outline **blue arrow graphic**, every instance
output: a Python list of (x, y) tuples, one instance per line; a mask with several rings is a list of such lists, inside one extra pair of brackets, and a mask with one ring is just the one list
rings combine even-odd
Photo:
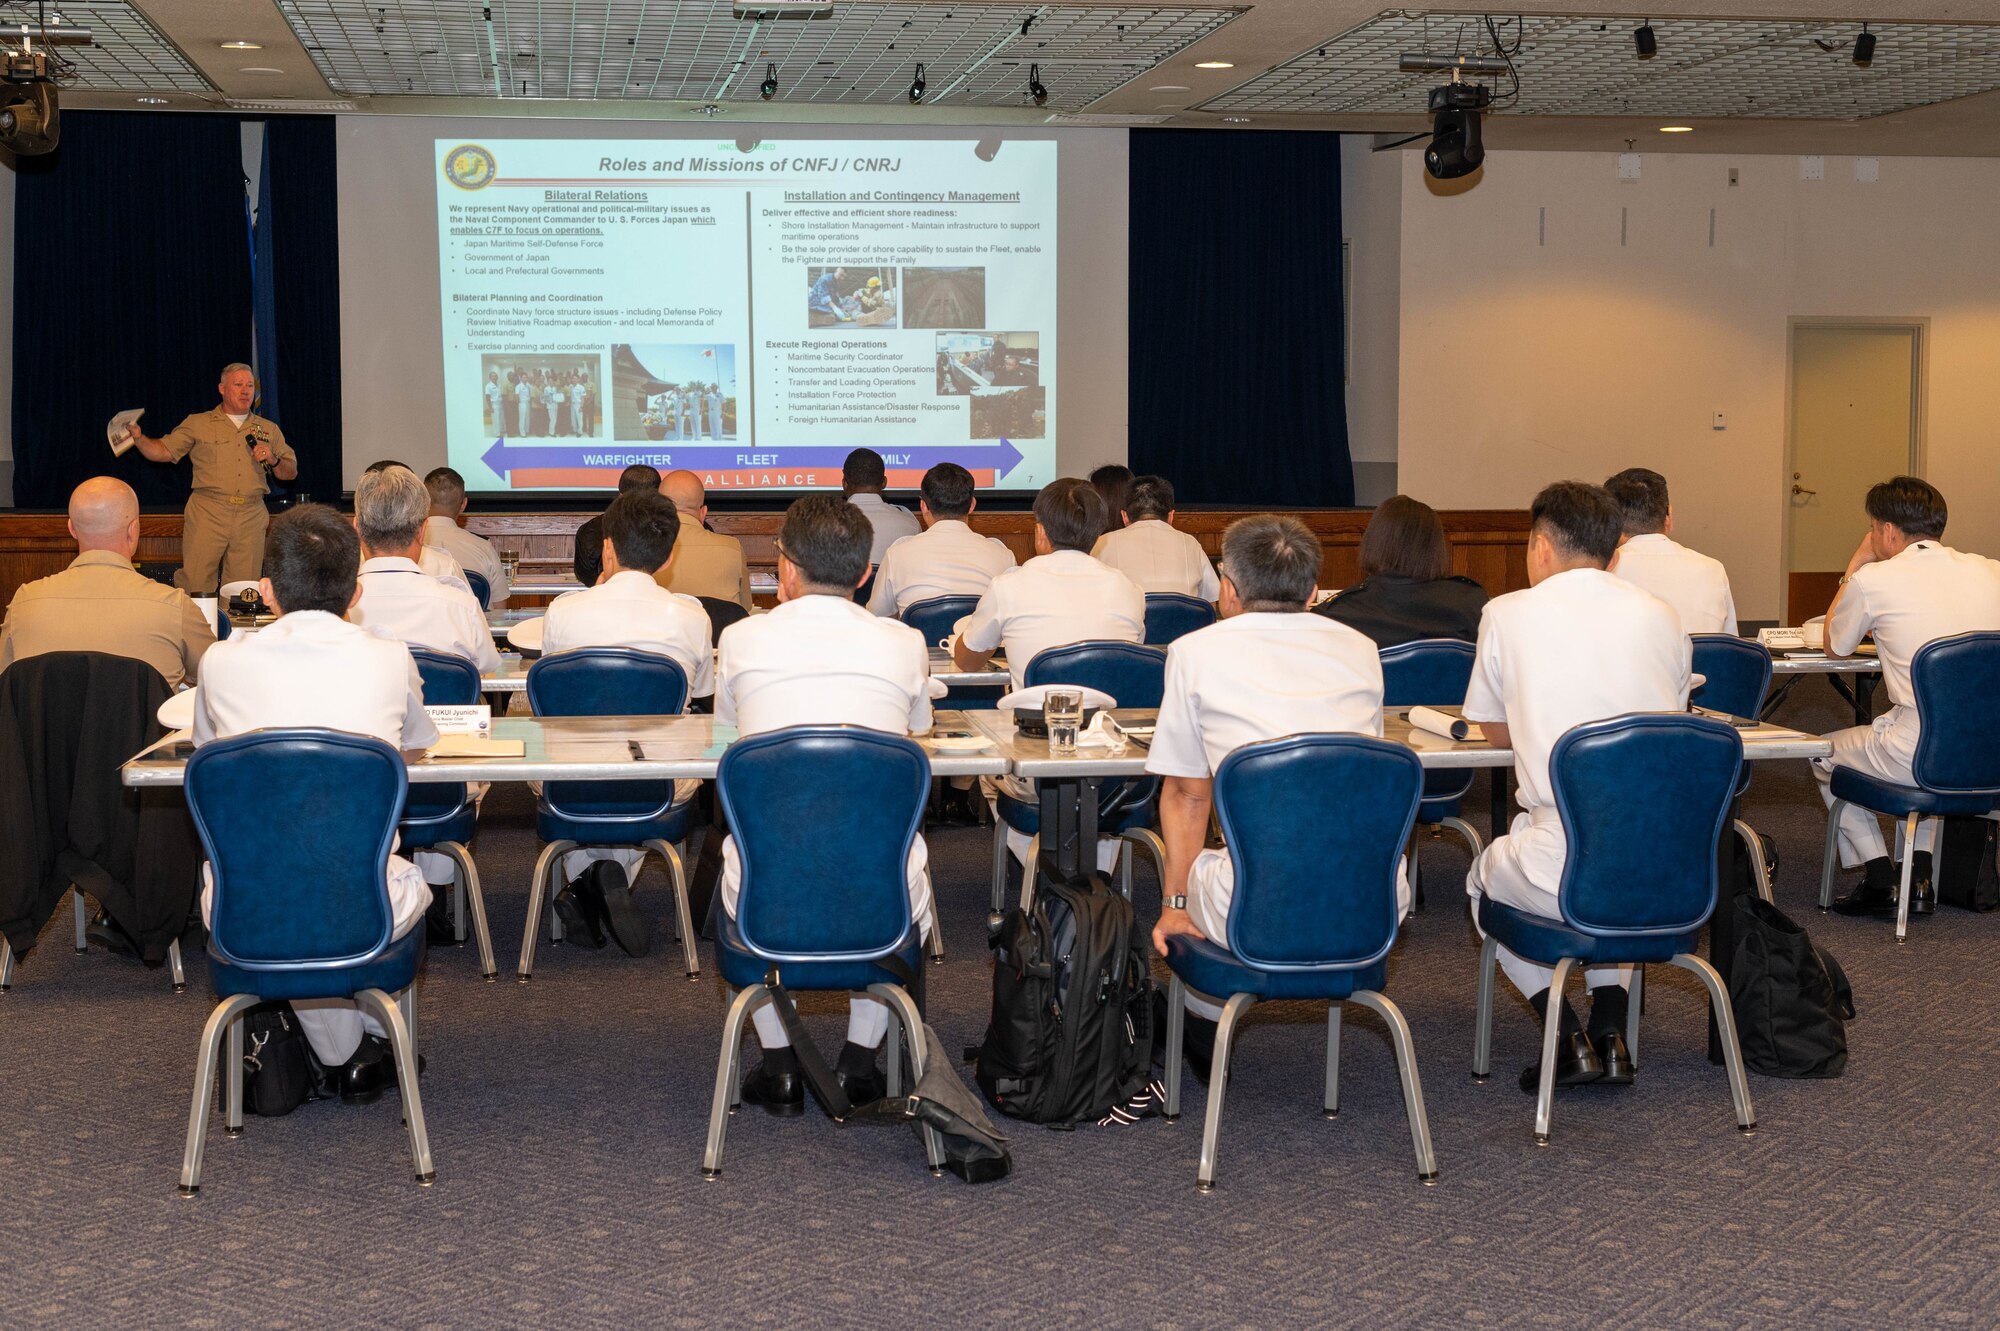
[[(513, 470), (607, 468), (643, 463), (658, 467), (715, 468), (839, 467), (851, 450), (843, 447), (782, 447), (770, 449), (712, 443), (683, 445), (662, 441), (607, 442), (602, 444), (512, 445), (502, 436), (482, 455), (481, 461), (496, 474), (505, 476)], [(880, 450), (890, 469), (921, 469), (947, 460), (972, 468), (991, 468), (1002, 476), (1021, 462), (1024, 454), (1004, 437), (996, 443)]]

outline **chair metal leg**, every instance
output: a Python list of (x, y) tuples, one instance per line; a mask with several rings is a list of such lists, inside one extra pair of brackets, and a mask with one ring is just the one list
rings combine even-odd
[(943, 965), (945, 958), (945, 951), (935, 891), (929, 897), (926, 916), (927, 928), (926, 946), (933, 965)]
[(687, 978), (692, 982), (699, 979), (699, 961), (696, 935), (692, 920), (684, 861), (675, 846), (661, 838), (646, 843), (649, 848), (657, 852), (667, 864), (673, 886), (678, 930)]
[(416, 1021), (415, 994), (415, 981), (395, 997), (406, 1028), (413, 1055), (420, 1053)]
[[(372, 1010), (388, 1032), (396, 1064), (398, 1086), (417, 1182), (421, 1186), (429, 1187), (436, 1178), (423, 1112), (413, 1029), (405, 1023), (403, 1007), (385, 991), (370, 988), (355, 994), (356, 1002)], [(404, 1000), (413, 1003), (413, 986), (405, 991)]]
[[(1152, 828), (1132, 828), (1121, 836), (1129, 844), (1136, 844), (1143, 847), (1153, 861), (1156, 877), (1164, 889), (1166, 874), (1166, 855), (1163, 840)], [(1127, 868), (1128, 879), (1125, 895), (1129, 901), (1131, 897), (1129, 879), (1130, 865), (1128, 861)]]
[(1352, 999), (1376, 1011), (1388, 1026), (1394, 1047), (1420, 1181), (1426, 1186), (1434, 1185), (1438, 1176), (1411, 1030), (1398, 1006), (1377, 991), (1357, 990)]
[(479, 953), (482, 977), (490, 983), (497, 978), (497, 965), (493, 950), (483, 895), (476, 865), (467, 846), (456, 842), (437, 843), (434, 849), (451, 857), (456, 866), (455, 930), (458, 940), (463, 941), (466, 935), (464, 918), (466, 907), (470, 907), (472, 934)]
[(1645, 964), (1638, 964), (1633, 967), (1632, 980), (1628, 995), (1628, 1010), (1625, 1037), (1625, 1041), (1635, 1072), (1639, 1063), (1639, 1033), (1644, 1002)]
[(1708, 962), (1692, 954), (1681, 954), (1671, 958), (1673, 964), (1696, 974), (1708, 992), (1716, 1020), (1735, 1109), (1738, 1129), (1745, 1135), (1755, 1134), (1756, 1124), (1729, 997), (1720, 976)]
[[(913, 1085), (920, 1085), (924, 1069), (925, 1043), (923, 1019), (912, 996), (901, 985), (878, 984), (869, 986), (869, 994), (889, 1005), (895, 1018), (907, 1033)], [(945, 1158), (942, 1137), (935, 1128), (926, 1125), (923, 1130), (928, 1166), (933, 1176), (942, 1175)]]
[(243, 1133), (244, 1092), (244, 1050), (245, 1022), (240, 1018), (229, 1023), (225, 1040), (226, 1055), (222, 1073), (225, 1086), (225, 1136), (234, 1139)]
[(1324, 1116), (1331, 1121), (1339, 1116), (1339, 1085), (1342, 1000), (1334, 1000), (1329, 1003), (1327, 1026), (1327, 1046), (1323, 1108)]
[(1207, 1192), (1214, 1188), (1216, 1149), (1223, 1103), (1228, 1080), (1229, 1062), (1236, 1027), (1243, 1013), (1258, 1001), (1254, 994), (1235, 994), (1225, 1004), (1218, 1022), (1197, 1180), (1198, 1191)]
[(216, 1064), (224, 1033), (258, 1000), (252, 995), (235, 995), (218, 1004), (205, 1024), (198, 1056), (179, 1190), (180, 1196), (189, 1197), (197, 1196), (217, 1069)]
[(991, 912), (997, 916), (1005, 911), (1005, 900), (1007, 843), (1007, 825), (1004, 820), (996, 816), (994, 824), (994, 834), (990, 889), (991, 893)]
[(1484, 1082), (1490, 1074), (1491, 1031), (1498, 943), (1489, 936), (1483, 940), (1478, 962), (1475, 1030), (1472, 1075), (1476, 1081)]
[(14, 965), (14, 953), (8, 940), (0, 937), (0, 994), (10, 990)]
[(885, 1034), (885, 1063), (886, 1077), (885, 1094), (892, 1099), (902, 1094), (902, 1024), (900, 1019), (893, 1019), (888, 1023)]
[(1563, 990), (1567, 979), (1577, 963), (1571, 957), (1557, 961), (1548, 994), (1547, 1011), (1544, 1025), (1534, 1140), (1539, 1147), (1548, 1145)]
[(1453, 831), (1465, 841), (1471, 854), (1475, 858), (1484, 851), (1485, 843), (1479, 832), (1465, 819), (1454, 816), (1440, 820), (1439, 826)]
[(556, 841), (545, 846), (532, 872), (529, 902), (520, 956), (517, 966), (517, 981), (524, 983), (531, 979), (538, 934), (545, 913), (549, 916), (552, 936), (556, 936), (557, 926), (553, 912), (548, 906), (547, 882), (554, 867), (560, 863), (559, 856), (574, 848), (576, 843), (568, 841)]
[(1131, 902), (1133, 893), (1132, 869), (1135, 856), (1131, 843), (1121, 837), (1116, 853), (1116, 864), (1119, 871), (1119, 891), (1126, 901)]
[(1759, 895), (1769, 904), (1775, 904), (1774, 892), (1761, 838), (1746, 822), (1736, 818), (1732, 823), (1733, 830), (1743, 844), (1750, 863), (1756, 889)]
[(1179, 1119), (1182, 1071), (1184, 1060), (1183, 1044), (1185, 1024), (1185, 986), (1178, 975), (1173, 975), (1169, 984), (1165, 1063), (1163, 1077), (1165, 1085), (1165, 1104), (1163, 1117), (1170, 1123)]
[(736, 1097), (743, 1031), (751, 1010), (767, 993), (766, 987), (759, 983), (748, 986), (737, 994), (727, 1010), (711, 1110), (702, 1174), (706, 1180), (721, 1176), (721, 1162), (727, 1123)]
[[(462, 870), (455, 855), (450, 857), (454, 859), (454, 877), (451, 886), (451, 907), (454, 943), (461, 946), (466, 940), (466, 895)], [(445, 850), (442, 843), (432, 848), (440, 853), (451, 854)]]
[(1833, 881), (1838, 844), (1838, 825), (1840, 814), (1846, 806), (1845, 800), (1835, 798), (1829, 806), (1822, 869), (1822, 880), (1819, 901), (1820, 910), (1824, 911), (1831, 908)]
[(71, 889), (73, 906), (74, 940), (74, 951), (80, 954), (87, 952), (87, 910), (84, 893), (81, 888), (72, 885)]
[(1899, 945), (1906, 941), (1910, 905), (1918, 815), (1912, 811), (1905, 818), (1902, 838), (1901, 867), (1895, 940)]
[(180, 940), (176, 938), (170, 942), (167, 955), (173, 989), (176, 994), (186, 992), (186, 979)]
[(1031, 912), (1037, 888), (1039, 859), (1041, 847), (1041, 839), (1038, 833), (1030, 841), (1024, 869), (1020, 902), (1023, 912)]

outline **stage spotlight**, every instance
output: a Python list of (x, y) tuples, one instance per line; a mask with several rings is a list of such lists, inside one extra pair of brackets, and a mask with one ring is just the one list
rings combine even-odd
[(1876, 44), (1876, 38), (1864, 23), (1864, 30), (1856, 39), (1853, 50), (1852, 61), (1858, 67), (1866, 68), (1871, 67)]
[(24, 83), (0, 83), (0, 146), (20, 156), (42, 155), (54, 151), (59, 141), (60, 129), (57, 84), (45, 79)]
[(1048, 96), (1048, 91), (1039, 78), (1039, 64), (1031, 64), (1030, 78), (1028, 84), (1028, 91), (1036, 106), (1045, 106)]
[(923, 63), (918, 63), (915, 68), (914, 79), (908, 91), (908, 100), (913, 105), (921, 102), (926, 92), (925, 69)]
[(1637, 59), (1651, 60), (1657, 53), (1657, 37), (1649, 21), (1633, 32)]
[(1481, 124), (1482, 109), (1491, 103), (1492, 93), (1485, 85), (1454, 82), (1431, 90), (1428, 107), (1435, 113), (1433, 138), (1424, 153), (1426, 171), (1436, 179), (1452, 179), (1468, 175), (1479, 168), (1484, 158)]
[(774, 97), (778, 89), (778, 84), (775, 63), (770, 63), (767, 69), (767, 76), (760, 86), (760, 94), (762, 99), (768, 101)]

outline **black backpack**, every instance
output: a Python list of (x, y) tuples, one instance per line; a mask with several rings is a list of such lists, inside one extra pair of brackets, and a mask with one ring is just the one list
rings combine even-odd
[(1942, 822), (1940, 845), (1941, 857), (1935, 860), (1937, 898), (1940, 903), (1978, 912), (1990, 911), (2000, 906), (2000, 870), (1996, 870), (1996, 823), (1986, 818), (1946, 817)]
[(1745, 1066), (1751, 1071), (1778, 1078), (1831, 1078), (1841, 1076), (1848, 1058), (1845, 1023), (1855, 1017), (1852, 992), (1842, 968), (1831, 954), (1813, 944), (1805, 930), (1776, 907), (1753, 895), (1737, 897), (1733, 954), (1729, 984), (1730, 997)]
[(1149, 932), (1137, 922), (1131, 905), (1094, 872), (1066, 883), (1044, 886), (1029, 911), (1010, 910), (990, 944), (995, 951), (992, 1015), (984, 1040), (974, 1053), (976, 1082), (992, 1104), (1008, 1116), (1065, 1129), (1117, 1113), (1120, 1122), (1149, 1114), (1153, 983)]

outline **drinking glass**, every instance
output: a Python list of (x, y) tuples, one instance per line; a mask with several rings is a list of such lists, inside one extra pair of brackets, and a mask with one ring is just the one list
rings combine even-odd
[(1077, 736), (1081, 723), (1083, 708), (1083, 698), (1081, 690), (1051, 688), (1044, 693), (1044, 715), (1048, 731), (1049, 749), (1052, 756), (1073, 755), (1077, 749)]

